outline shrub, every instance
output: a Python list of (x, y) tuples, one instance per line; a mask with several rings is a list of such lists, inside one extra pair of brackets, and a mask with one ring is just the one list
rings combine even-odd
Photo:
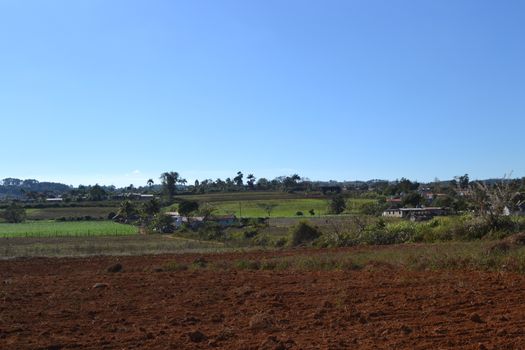
[(290, 245), (295, 246), (311, 242), (317, 239), (322, 235), (318, 227), (312, 225), (306, 221), (301, 221), (295, 226), (290, 229)]
[(288, 240), (284, 237), (280, 237), (282, 238), (277, 239), (274, 244), (276, 248), (277, 247), (284, 247), (286, 245), (287, 241)]
[(193, 212), (197, 211), (199, 208), (199, 206), (198, 202), (194, 201), (185, 200), (181, 200), (178, 206), (178, 211), (180, 215), (187, 216)]
[(346, 202), (343, 196), (339, 194), (339, 195), (334, 196), (330, 202), (329, 206), (329, 210), (331, 214), (341, 214), (346, 208)]
[(270, 244), (270, 240), (268, 236), (264, 235), (265, 236), (258, 236), (254, 237), (253, 242), (255, 245), (262, 246), (267, 246)]
[(297, 211), (295, 215), (298, 216), (303, 216), (304, 215), (302, 211)]
[(199, 227), (198, 232), (199, 236), (201, 239), (210, 240), (219, 240), (224, 238), (225, 237), (225, 233), (221, 225), (215, 222), (205, 222)]
[(159, 233), (173, 233), (175, 229), (172, 218), (170, 216), (163, 214), (157, 214), (153, 219), (149, 226), (151, 230), (152, 230)]
[(379, 216), (384, 210), (386, 206), (382, 204), (375, 202), (366, 202), (368, 203), (363, 203), (360, 207), (360, 212), (365, 215)]
[(243, 235), (245, 239), (248, 239), (253, 238), (258, 235), (258, 233), (257, 229), (250, 229), (245, 231), (244, 231)]
[(165, 265), (164, 266), (164, 270), (169, 271), (183, 271), (188, 270), (188, 266), (186, 264), (182, 264), (174, 261), (170, 262), (169, 262)]
[(412, 241), (417, 231), (417, 224), (406, 221), (402, 221), (398, 223), (385, 225), (383, 223), (374, 225), (366, 229), (364, 236), (365, 243), (375, 245), (380, 245), (397, 244)]
[(261, 268), (261, 264), (260, 261), (254, 260), (240, 260), (235, 263), (235, 267), (239, 269), (244, 269), (257, 270)]
[(3, 211), (2, 216), (8, 223), (20, 223), (26, 220), (26, 212), (25, 208), (13, 202), (11, 205), (10, 205)]

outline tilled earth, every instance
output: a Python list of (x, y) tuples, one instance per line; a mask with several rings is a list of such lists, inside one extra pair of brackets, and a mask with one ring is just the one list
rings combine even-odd
[[(295, 254), (293, 250), (280, 252), (234, 253), (211, 255), (190, 255), (45, 259), (41, 258), (0, 261), (0, 349), (281, 349), (525, 349), (525, 279), (522, 275), (465, 271), (420, 272), (393, 268), (386, 265), (371, 265), (360, 271), (264, 271), (206, 268), (172, 271), (160, 268), (171, 262), (190, 263), (196, 259), (217, 262)], [(118, 272), (108, 272), (107, 268), (119, 262), (123, 268)]]

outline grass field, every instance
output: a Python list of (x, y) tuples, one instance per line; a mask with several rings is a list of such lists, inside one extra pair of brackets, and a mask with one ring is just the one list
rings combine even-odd
[(163, 235), (124, 235), (120, 236), (109, 236), (105, 237), (97, 236), (85, 236), (39, 237), (26, 238), (24, 237), (0, 238), (0, 258), (29, 257), (67, 257), (110, 255), (116, 256), (123, 255), (136, 255), (197, 252), (213, 252), (234, 251), (233, 248), (225, 247), (223, 243), (179, 238)]
[(295, 193), (279, 192), (275, 191), (271, 192), (253, 192), (231, 192), (209, 193), (203, 194), (181, 195), (174, 197), (177, 199), (194, 200), (202, 203), (207, 202), (237, 201), (269, 200), (283, 200), (294, 199), (317, 198), (322, 198), (326, 197), (319, 193), (312, 193), (308, 194), (302, 193)]
[(102, 218), (106, 219), (109, 213), (113, 212), (114, 213), (119, 209), (115, 207), (95, 207), (91, 206), (89, 207), (62, 207), (56, 208), (52, 207), (44, 208), (27, 209), (26, 211), (28, 220), (50, 220), (59, 218), (63, 217), (67, 218), (74, 217), (72, 218), (90, 216), (94, 218)]
[[(324, 215), (328, 214), (329, 201), (326, 199), (315, 199), (309, 198), (307, 199), (286, 199), (254, 200), (246, 200), (211, 202), (209, 204), (216, 209), (215, 213), (219, 215), (228, 214), (234, 214), (238, 217), (264, 217), (268, 216), (264, 209), (259, 206), (263, 204), (274, 204), (276, 206), (271, 213), (271, 217), (295, 217), (297, 212), (301, 211), (305, 217), (310, 217), (309, 210), (312, 209), (315, 211), (315, 216)], [(362, 204), (366, 203), (375, 202), (375, 200), (365, 199), (348, 199), (346, 213), (355, 213)]]
[(115, 223), (110, 221), (91, 221), (69, 222), (41, 221), (29, 221), (24, 223), (14, 224), (4, 223), (0, 224), (0, 237), (44, 237), (67, 236), (106, 236), (129, 235), (136, 234), (138, 231), (137, 227)]

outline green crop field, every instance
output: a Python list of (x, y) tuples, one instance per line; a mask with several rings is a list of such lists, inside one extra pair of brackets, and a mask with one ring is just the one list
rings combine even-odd
[(92, 206), (88, 207), (59, 207), (57, 208), (53, 207), (41, 208), (27, 209), (27, 220), (49, 220), (61, 218), (61, 217), (70, 218), (90, 216), (94, 218), (102, 218), (106, 219), (111, 212), (115, 213), (119, 209), (116, 207), (97, 207)]
[(90, 221), (68, 222), (42, 221), (27, 221), (29, 222), (15, 224), (3, 223), (0, 224), (0, 237), (44, 237), (67, 236), (106, 236), (129, 235), (138, 233), (138, 228), (130, 225), (119, 224), (111, 221)]
[[(228, 214), (234, 214), (239, 217), (264, 217), (268, 216), (267, 212), (260, 206), (264, 204), (271, 204), (275, 206), (271, 213), (271, 217), (294, 217), (298, 211), (302, 212), (304, 216), (310, 216), (309, 210), (313, 208), (315, 216), (328, 214), (329, 199), (287, 199), (271, 200), (246, 200), (232, 201), (210, 202), (211, 206), (216, 209), (215, 213), (219, 215)], [(375, 200), (365, 199), (347, 199), (347, 214), (356, 212), (362, 204), (366, 203), (375, 202)]]
[(229, 192), (209, 193), (201, 194), (181, 195), (174, 197), (177, 199), (194, 200), (202, 203), (207, 202), (237, 201), (267, 200), (283, 200), (294, 199), (317, 198), (322, 198), (326, 197), (319, 193), (312, 193), (308, 194), (300, 193), (274, 192), (251, 191), (247, 192)]

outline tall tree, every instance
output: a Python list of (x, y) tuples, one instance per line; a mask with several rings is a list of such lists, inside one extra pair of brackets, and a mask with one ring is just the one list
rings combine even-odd
[(128, 200), (124, 200), (126, 201), (121, 202), (117, 215), (121, 218), (122, 218), (124, 222), (128, 222), (136, 218), (138, 212), (137, 209), (136, 205), (132, 202)]
[(241, 171), (239, 171), (238, 170), (236, 178), (235, 176), (233, 180), (235, 182), (236, 186), (240, 186), (239, 187), (243, 186), (243, 175)]
[(256, 179), (254, 175), (253, 174), (249, 174), (247, 177), (247, 182), (248, 186), (250, 189), (254, 189), (255, 179)]
[(97, 184), (93, 185), (95, 186), (90, 187), (89, 192), (89, 199), (93, 201), (100, 201), (104, 199), (107, 195), (107, 193), (104, 188)]
[(343, 212), (346, 208), (346, 202), (344, 198), (341, 194), (337, 194), (339, 195), (334, 196), (330, 202), (329, 207), (330, 213), (335, 214), (339, 214)]
[(163, 172), (165, 173), (161, 174), (160, 178), (162, 182), (162, 188), (163, 192), (170, 201), (172, 200), (176, 192), (176, 183), (178, 182), (179, 178), (179, 174), (176, 172)]

